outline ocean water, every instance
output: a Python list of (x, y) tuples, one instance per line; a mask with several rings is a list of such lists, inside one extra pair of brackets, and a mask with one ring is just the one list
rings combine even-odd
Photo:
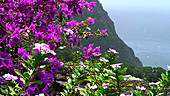
[(170, 65), (170, 14), (166, 13), (157, 13), (133, 12), (113, 11), (109, 10), (111, 11), (108, 12), (111, 18), (114, 22), (116, 31), (120, 38), (130, 47), (134, 50), (135, 54), (142, 62), (144, 66), (161, 67), (165, 69), (167, 69), (167, 65)]

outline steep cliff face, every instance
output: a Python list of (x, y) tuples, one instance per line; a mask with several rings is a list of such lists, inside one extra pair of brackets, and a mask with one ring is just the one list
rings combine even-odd
[(135, 56), (133, 50), (129, 47), (120, 39), (116, 33), (114, 23), (110, 18), (108, 15), (108, 14), (103, 8), (101, 4), (98, 0), (86, 0), (89, 1), (93, 2), (92, 1), (96, 2), (95, 12), (89, 12), (85, 10), (84, 9), (83, 15), (80, 15), (73, 18), (75, 18), (79, 21), (80, 20), (84, 20), (88, 17), (91, 17), (95, 19), (95, 24), (91, 26), (92, 30), (95, 31), (98, 29), (107, 29), (109, 36), (104, 38), (105, 37), (97, 37), (89, 38), (88, 41), (83, 41), (83, 45), (86, 46), (90, 43), (94, 43), (95, 46), (100, 46), (102, 54), (103, 53), (105, 52), (110, 48), (116, 49), (119, 53), (119, 60), (122, 62), (128, 63), (139, 66), (142, 66), (142, 62), (136, 57)]

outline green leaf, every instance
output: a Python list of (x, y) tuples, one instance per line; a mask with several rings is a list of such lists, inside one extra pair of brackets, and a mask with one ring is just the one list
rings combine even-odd
[(0, 88), (7, 88), (7, 86), (5, 85), (0, 85)]
[(41, 54), (37, 53), (34, 51), (32, 51), (33, 57), (34, 55), (35, 60), (33, 60), (32, 66), (35, 68), (37, 68), (37, 65), (42, 61), (41, 58)]
[(72, 77), (74, 78), (78, 77), (74, 74), (72, 74)]
[(23, 66), (24, 67), (30, 72), (30, 69), (23, 63), (21, 63)]
[(37, 61), (35, 59), (31, 64), (31, 65), (35, 70), (38, 66)]
[(119, 81), (121, 81), (125, 78), (123, 77), (125, 76), (121, 75), (119, 76), (118, 77)]
[(96, 72), (95, 71), (95, 69), (91, 68), (90, 67), (90, 71)]
[(72, 80), (69, 76), (68, 79), (68, 84), (72, 84)]
[(161, 74), (162, 79), (167, 82), (168, 82), (168, 78), (165, 74)]
[(169, 79), (170, 77), (170, 71), (169, 69), (166, 73), (166, 74), (168, 77)]
[(33, 81), (28, 83), (27, 85), (30, 85), (36, 83), (41, 84), (39, 85), (43, 84), (43, 82), (39, 80), (35, 81)]
[(128, 84), (125, 86), (130, 87), (134, 86), (132, 85), (134, 84)]
[(38, 58), (38, 56), (39, 54), (34, 51), (32, 51), (33, 56), (36, 58)]
[(102, 81), (103, 83), (104, 81), (104, 79), (102, 75), (98, 76), (98, 79)]
[(99, 72), (99, 69), (97, 68), (94, 69), (96, 70), (94, 71)]
[(153, 91), (149, 91), (149, 96), (153, 96), (155, 95), (151, 92)]
[[(31, 69), (33, 68), (32, 63), (30, 60), (24, 60), (29, 66)], [(28, 66), (24, 65), (22, 66), (26, 67)], [(28, 69), (27, 67), (26, 69)], [(32, 59), (32, 58), (31, 57), (31, 59)], [(22, 64), (23, 64), (23, 63), (22, 62)]]
[(80, 76), (81, 75), (79, 71), (81, 70), (79, 69), (75, 69), (75, 74), (76, 72), (77, 76)]
[(97, 80), (94, 80), (91, 76), (87, 76), (88, 79), (87, 80), (91, 82), (95, 82)]
[(8, 90), (7, 89), (3, 90), (1, 87), (1, 92), (6, 95), (8, 95)]
[(10, 86), (8, 86), (9, 90), (10, 90), (10, 94), (13, 95), (15, 95), (16, 94), (12, 87)]
[(119, 67), (118, 69), (116, 66), (115, 71), (115, 73), (118, 74), (120, 73)]
[(138, 96), (142, 96), (141, 92), (134, 90), (132, 90), (135, 95)]
[(121, 74), (125, 72), (126, 72), (127, 68), (128, 67), (125, 68), (119, 72), (121, 73)]
[(22, 78), (20, 78), (21, 82), (22, 80), (25, 85), (26, 81), (26, 80)]
[(23, 75), (29, 80), (30, 76), (27, 72), (26, 73), (25, 71)]
[(34, 75), (37, 74), (41, 73), (45, 68), (40, 68), (34, 72), (33, 73)]
[(24, 58), (24, 60), (29, 66), (31, 63), (31, 61), (29, 60), (25, 60)]
[(21, 71), (22, 70), (15, 69), (14, 71), (19, 75), (22, 76), (26, 81), (26, 79), (23, 75)]
[(46, 54), (48, 53), (43, 53), (45, 54), (41, 54), (41, 56), (43, 60), (47, 57), (50, 57)]
[(52, 62), (53, 63), (47, 62), (46, 62), (41, 65), (52, 65), (54, 63)]

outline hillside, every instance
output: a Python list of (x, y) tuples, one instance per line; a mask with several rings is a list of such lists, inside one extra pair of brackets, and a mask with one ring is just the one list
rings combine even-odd
[(84, 20), (88, 17), (91, 17), (95, 19), (95, 24), (91, 26), (92, 30), (95, 31), (99, 28), (100, 29), (107, 29), (107, 31), (109, 35), (109, 37), (97, 37), (89, 38), (88, 41), (84, 40), (83, 43), (84, 46), (87, 46), (87, 44), (92, 43), (96, 44), (94, 45), (96, 46), (100, 46), (101, 48), (101, 52), (103, 53), (107, 51), (110, 48), (116, 49), (119, 53), (119, 60), (122, 62), (128, 63), (139, 66), (142, 66), (142, 62), (135, 56), (133, 50), (124, 43), (119, 37), (116, 33), (114, 23), (110, 18), (108, 15), (108, 14), (103, 8), (101, 4), (98, 0), (89, 0), (87, 1), (92, 1), (96, 2), (95, 12), (89, 12), (86, 10), (84, 10), (83, 15), (80, 15), (73, 18), (75, 18), (79, 21)]

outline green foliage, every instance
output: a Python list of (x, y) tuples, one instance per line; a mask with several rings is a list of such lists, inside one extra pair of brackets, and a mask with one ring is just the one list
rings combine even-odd
[[(40, 54), (33, 51), (32, 52), (32, 53), (34, 57), (35, 58), (30, 58), (30, 60), (24, 60), (23, 58), (23, 61), (27, 63), (29, 66), (28, 68), (23, 62), (22, 64), (25, 69), (26, 69), (25, 72), (20, 71), (22, 70), (16, 69), (15, 68), (15, 72), (23, 78), (19, 78), (22, 80), (20, 81), (23, 81), (25, 87), (23, 88), (22, 88), (18, 86), (15, 87), (18, 88), (18, 92), (16, 94), (16, 90), (14, 90), (14, 87), (10, 86), (8, 86), (11, 95), (15, 95), (18, 94), (16, 95), (26, 94), (24, 93), (20, 90), (27, 88), (29, 84), (30, 85), (31, 85), (35, 83), (42, 84), (43, 84), (43, 82), (39, 80), (37, 80), (31, 81), (35, 78), (36, 74), (39, 74), (50, 65), (53, 63), (45, 62), (47, 59), (45, 58), (49, 57), (46, 53), (44, 54)], [(1, 90), (5, 93), (7, 91), (3, 90)], [(37, 67), (41, 66), (40, 67), (40, 68)], [(42, 63), (43, 62), (45, 63)]]
[(163, 72), (161, 75), (161, 79), (160, 79), (158, 84), (153, 86), (149, 86), (152, 88), (149, 90), (143, 91), (137, 91), (133, 90), (133, 93), (138, 96), (143, 96), (145, 92), (146, 93), (148, 91), (149, 91), (149, 96), (162, 96), (167, 95), (166, 92), (165, 87), (169, 87), (170, 85), (170, 78), (167, 78), (170, 76), (169, 72), (170, 70), (168, 70), (165, 75)]
[(71, 52), (75, 51), (70, 49), (65, 48), (63, 49), (57, 50), (57, 57), (62, 60), (68, 62), (68, 61), (72, 61), (73, 59), (73, 53)]
[[(72, 69), (73, 73), (71, 79), (69, 76), (68, 79), (67, 84), (65, 84), (66, 88), (63, 93), (62, 91), (61, 93), (65, 96), (75, 96), (79, 94), (83, 94), (85, 96), (118, 96), (123, 93), (126, 92), (131, 89), (132, 84), (125, 83), (129, 80), (125, 80), (123, 74), (127, 69), (128, 68), (125, 68), (121, 70), (118, 68), (117, 67), (113, 68), (109, 65), (113, 64), (113, 62), (116, 62), (117, 57), (116, 55), (112, 53), (108, 54), (106, 53), (105, 57), (103, 57), (103, 58), (109, 59), (109, 62), (99, 62), (97, 59), (92, 61), (84, 61), (84, 66), (75, 64), (74, 66), (78, 66), (73, 68)], [(101, 56), (100, 58), (102, 58)]]
[(123, 68), (127, 67), (128, 68), (125, 74), (134, 76), (139, 78), (144, 79), (150, 82), (156, 82), (160, 79), (158, 78), (161, 78), (161, 74), (166, 72), (166, 70), (160, 67), (154, 67), (156, 68), (148, 67), (139, 67), (131, 64), (125, 63), (122, 65), (122, 69)]

